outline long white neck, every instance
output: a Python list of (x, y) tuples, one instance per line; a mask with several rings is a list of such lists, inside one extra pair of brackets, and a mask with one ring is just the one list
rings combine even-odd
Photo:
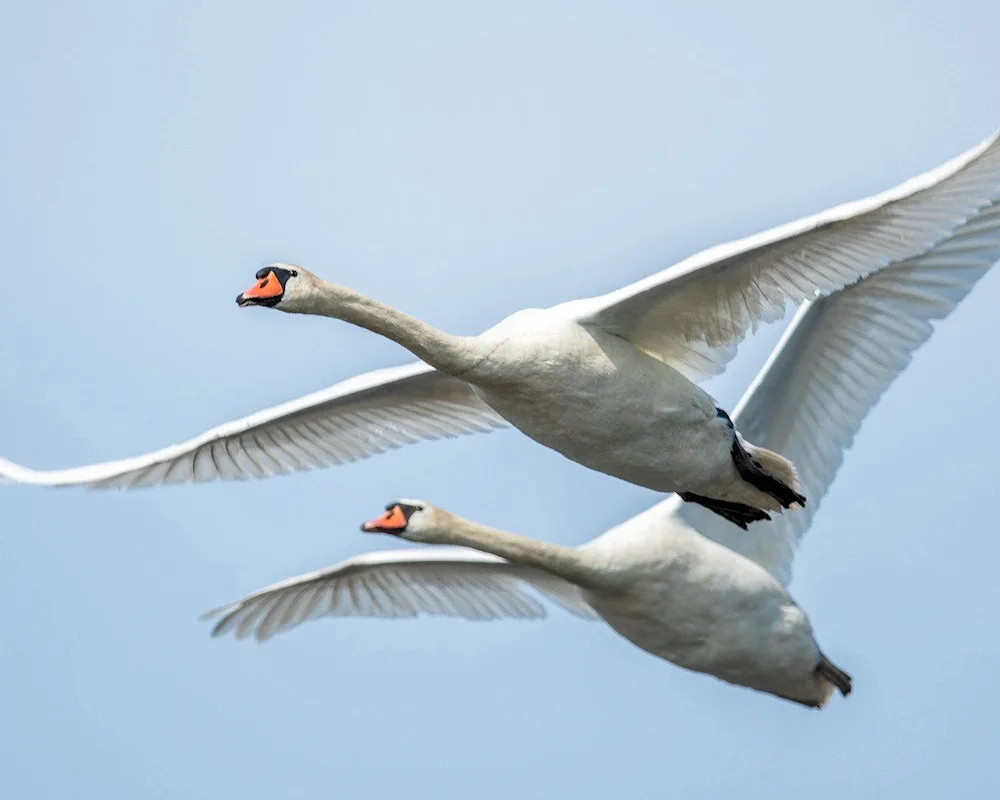
[(499, 556), (509, 561), (542, 569), (578, 585), (586, 587), (596, 584), (600, 579), (598, 571), (591, 566), (577, 548), (572, 548), (541, 541), (496, 529), (466, 520), (452, 514), (438, 510), (439, 525), (435, 527), (433, 542), (468, 547)]
[(439, 330), (392, 307), (344, 287), (318, 280), (309, 299), (302, 307), (303, 313), (332, 317), (354, 324), (393, 340), (430, 365), (443, 372), (459, 377), (476, 366), (488, 355), (475, 337), (456, 336)]

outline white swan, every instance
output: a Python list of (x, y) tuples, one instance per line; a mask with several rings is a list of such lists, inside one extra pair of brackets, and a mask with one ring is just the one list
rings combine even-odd
[(329, 615), (412, 616), (423, 613), (482, 619), (545, 616), (531, 589), (581, 617), (599, 616), (634, 645), (681, 666), (811, 706), (823, 706), (835, 688), (847, 694), (851, 679), (821, 655), (806, 616), (787, 593), (794, 553), (868, 411), (932, 333), (931, 321), (947, 316), (1000, 255), (1000, 202), (956, 231), (951, 241), (928, 253), (902, 262), (799, 310), (773, 354), (740, 401), (733, 416), (739, 426), (767, 446), (784, 451), (799, 464), (802, 483), (812, 501), (802, 512), (759, 523), (745, 533), (702, 508), (670, 497), (579, 548), (558, 546), (475, 525), (416, 500), (397, 501), (363, 530), (391, 533), (410, 540), (461, 546), (375, 552), (265, 588), (204, 616), (217, 619), (213, 635), (234, 631), (241, 638), (253, 633), (259, 641), (313, 618)]
[(236, 628), (237, 636), (255, 629), (261, 639), (310, 616), (346, 612), (387, 616), (414, 615), (419, 611), (457, 615), (472, 618), (541, 617), (544, 608), (525, 591), (528, 586), (580, 617), (599, 617), (637, 647), (684, 667), (814, 707), (823, 706), (835, 688), (848, 695), (852, 679), (820, 653), (808, 619), (778, 582), (758, 564), (672, 520), (655, 528), (626, 523), (581, 547), (567, 547), (535, 540), (468, 521), (419, 500), (400, 500), (389, 505), (384, 515), (361, 526), (363, 531), (388, 533), (413, 542), (454, 545), (444, 553), (399, 550), (372, 554), (262, 590), (233, 605), (205, 613), (204, 617), (221, 616), (213, 630), (215, 636)]
[(721, 372), (744, 333), (763, 321), (781, 316), (785, 307), (838, 289), (862, 277), (946, 246), (962, 225), (975, 223), (989, 204), (1000, 197), (1000, 146), (996, 135), (950, 162), (884, 193), (729, 244), (711, 248), (653, 276), (601, 297), (570, 302), (545, 310), (522, 310), (478, 337), (452, 336), (345, 288), (333, 286), (294, 266), (274, 265), (259, 272), (257, 284), (238, 298), (240, 304), (268, 305), (287, 311), (335, 316), (393, 338), (431, 366), (420, 364), (364, 375), (320, 393), (220, 426), (190, 441), (134, 459), (43, 473), (0, 461), (0, 476), (23, 483), (128, 487), (181, 481), (255, 477), (353, 460), (406, 442), (488, 429), (509, 422), (535, 440), (590, 468), (660, 491), (678, 491), (740, 525), (801, 502), (792, 465), (785, 458), (745, 442), (710, 396), (691, 382), (696, 376)]

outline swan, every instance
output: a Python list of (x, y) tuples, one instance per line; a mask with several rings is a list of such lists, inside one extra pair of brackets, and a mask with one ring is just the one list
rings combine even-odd
[(704, 508), (673, 495), (579, 547), (555, 545), (478, 525), (419, 500), (398, 500), (361, 529), (437, 546), (373, 552), (272, 585), (202, 616), (214, 620), (213, 637), (233, 632), (238, 639), (252, 634), (260, 641), (320, 616), (410, 617), (426, 613), (477, 619), (545, 617), (546, 609), (534, 593), (580, 617), (601, 620), (637, 647), (687, 669), (812, 707), (822, 707), (836, 690), (848, 695), (852, 678), (821, 653), (806, 615), (788, 593), (794, 556), (866, 415), (933, 331), (932, 322), (947, 316), (1000, 256), (1000, 205), (999, 201), (956, 230), (950, 242), (882, 270), (838, 292), (803, 304), (736, 407), (733, 421), (764, 445), (786, 453), (800, 465), (800, 478), (812, 501), (800, 512), (757, 523), (746, 533)]
[(213, 628), (215, 636), (236, 628), (237, 636), (255, 627), (260, 640), (300, 619), (343, 609), (380, 616), (414, 615), (418, 611), (461, 615), (469, 618), (540, 617), (545, 611), (523, 588), (529, 586), (578, 617), (602, 619), (615, 631), (640, 648), (680, 666), (812, 707), (822, 707), (836, 688), (846, 696), (851, 690), (851, 677), (825, 657), (816, 644), (808, 618), (776, 580), (758, 564), (678, 523), (659, 526), (654, 531), (635, 525), (619, 526), (582, 547), (568, 547), (540, 541), (471, 522), (420, 500), (403, 499), (389, 504), (383, 515), (362, 525), (362, 531), (386, 533), (413, 542), (448, 545), (441, 554), (396, 550), (351, 559), (335, 567), (269, 587), (231, 606), (207, 612), (203, 617), (221, 617)]
[(1000, 193), (1000, 130), (979, 145), (943, 165), (883, 193), (734, 242), (710, 248), (652, 276), (602, 296), (517, 312), (479, 336), (453, 336), (347, 288), (330, 284), (298, 266), (276, 263), (258, 272), (255, 284), (236, 298), (239, 304), (336, 317), (389, 337), (422, 359), (416, 364), (365, 374), (322, 391), (214, 428), (189, 441), (135, 458), (65, 470), (38, 471), (0, 460), (0, 478), (23, 483), (126, 488), (187, 481), (257, 477), (356, 460), (408, 442), (487, 430), (510, 424), (538, 442), (587, 467), (657, 491), (675, 492), (741, 526), (771, 517), (768, 512), (801, 507), (805, 501), (792, 460), (755, 444), (695, 381), (723, 370), (748, 330), (783, 316), (785, 307), (826, 295), (865, 277), (948, 245), (962, 225), (974, 224)]
[(441, 373), (465, 382), (471, 392), (506, 421), (536, 441), (587, 467), (658, 491), (682, 491), (685, 499), (703, 504), (741, 527), (770, 516), (766, 512), (803, 506), (793, 465), (777, 453), (752, 445), (739, 436), (727, 413), (702, 389), (668, 364), (607, 329), (582, 323), (579, 305), (571, 303), (548, 310), (522, 310), (477, 337), (455, 337), (344, 287), (331, 284), (299, 266), (274, 263), (258, 272), (255, 284), (236, 298), (240, 306), (259, 305), (349, 321), (394, 339)]

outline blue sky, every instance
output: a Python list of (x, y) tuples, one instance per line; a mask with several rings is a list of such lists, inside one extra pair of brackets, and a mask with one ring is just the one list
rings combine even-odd
[[(515, 310), (603, 292), (650, 273), (696, 250), (881, 190), (954, 156), (1000, 127), (997, 39), (1000, 7), (982, 2), (796, 4), (528, 3), (177, 3), (7, 3), (0, 6), (0, 240), (6, 297), (0, 317), (0, 453), (37, 468), (134, 455), (368, 369), (409, 360), (394, 344), (339, 322), (236, 309), (233, 298), (268, 260), (291, 260), (457, 333), (475, 333)], [(995, 416), (1000, 400), (994, 333), (1000, 269), (985, 276), (869, 417), (798, 556), (793, 592), (810, 614), (825, 652), (855, 676), (856, 693), (819, 714), (680, 670), (631, 648), (608, 630), (555, 613), (545, 622), (321, 620), (259, 646), (210, 638), (197, 614), (265, 584), (393, 541), (360, 535), (356, 526), (397, 496), (417, 496), (490, 524), (569, 544), (579, 543), (657, 501), (656, 494), (587, 471), (512, 432), (422, 445), (335, 470), (264, 481), (109, 494), (0, 487), (0, 601), (6, 609), (0, 677), (0, 795), (19, 798), (418, 797), (733, 797), (988, 797), (996, 793), (998, 625)], [(731, 408), (781, 331), (775, 326), (742, 347), (740, 359), (709, 390)]]

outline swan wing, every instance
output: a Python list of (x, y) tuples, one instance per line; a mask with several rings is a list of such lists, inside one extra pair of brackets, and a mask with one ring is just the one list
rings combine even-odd
[(933, 321), (945, 318), (1000, 257), (1000, 201), (978, 211), (943, 242), (923, 254), (892, 265), (836, 293), (807, 303), (798, 311), (773, 353), (739, 402), (732, 419), (748, 441), (782, 453), (796, 464), (807, 501), (805, 509), (753, 524), (746, 533), (693, 504), (680, 505), (676, 512), (702, 533), (759, 562), (785, 585), (791, 580), (793, 555), (834, 479), (865, 417), (910, 361), (913, 354), (933, 333)]
[(732, 242), (712, 247), (656, 274), (600, 297), (573, 302), (568, 310), (577, 320), (615, 333), (694, 378), (720, 373), (734, 354), (736, 344), (761, 323), (781, 319), (787, 306), (825, 295), (887, 267), (907, 261), (948, 240), (962, 224), (1000, 197), (1000, 130), (996, 134), (953, 160), (887, 191)]
[(536, 568), (509, 562), (492, 555), (458, 546), (381, 551), (365, 554), (315, 572), (308, 573), (268, 586), (231, 604), (206, 612), (201, 619), (216, 619), (211, 635), (220, 636), (233, 631), (238, 639), (253, 634), (259, 642), (314, 618), (326, 616), (413, 617), (423, 614), (486, 620), (506, 618), (534, 619), (546, 617), (546, 609), (529, 589), (577, 616), (588, 619), (597, 617), (573, 584)]
[(188, 441), (133, 458), (61, 470), (37, 471), (0, 459), (0, 478), (13, 482), (50, 486), (84, 485), (93, 488), (132, 488), (184, 482), (257, 478), (351, 462), (413, 442), (489, 431), (507, 424), (477, 396), (469, 385), (419, 362), (408, 365), (364, 373), (320, 391), (215, 427)]

